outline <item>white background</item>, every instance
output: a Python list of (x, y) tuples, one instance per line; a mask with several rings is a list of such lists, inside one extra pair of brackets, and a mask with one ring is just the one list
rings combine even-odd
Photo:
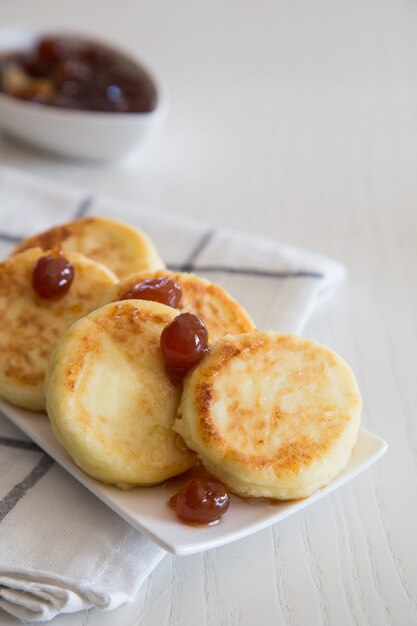
[[(34, 22), (44, 25), (82, 26), (125, 44), (156, 68), (168, 85), (171, 107), (169, 118), (137, 158), (116, 166), (83, 165), (43, 155), (5, 139), (0, 141), (0, 163), (138, 203), (232, 228), (265, 235), (330, 255), (346, 264), (350, 276), (345, 286), (315, 314), (304, 333), (338, 350), (355, 369), (365, 398), (363, 425), (388, 440), (391, 449), (377, 466), (332, 496), (265, 532), (209, 553), (185, 558), (167, 557), (143, 587), (134, 603), (109, 614), (93, 612), (55, 619), (53, 626), (325, 626), (410, 626), (417, 623), (417, 417), (416, 413), (417, 317), (417, 3), (407, 0), (210, 0), (70, 0), (0, 0), (0, 25)], [(16, 623), (0, 613), (1, 625)]]

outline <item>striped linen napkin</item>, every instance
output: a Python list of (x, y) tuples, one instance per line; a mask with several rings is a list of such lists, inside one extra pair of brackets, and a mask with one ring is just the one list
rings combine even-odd
[[(48, 620), (59, 614), (95, 607), (111, 609), (134, 598), (141, 584), (163, 557), (164, 551), (131, 527), (68, 475), (1, 415), (0, 418), (0, 608), (23, 620), (35, 622)], [(266, 239), (210, 227), (167, 214), (140, 208), (102, 197), (94, 197), (82, 191), (57, 185), (8, 168), (0, 169), (0, 256), (5, 257), (20, 239), (59, 223), (86, 216), (114, 217), (138, 226), (150, 235), (170, 269), (194, 272), (225, 287), (248, 311), (258, 328), (299, 333), (317, 303), (345, 278), (345, 270), (341, 265), (327, 258)]]

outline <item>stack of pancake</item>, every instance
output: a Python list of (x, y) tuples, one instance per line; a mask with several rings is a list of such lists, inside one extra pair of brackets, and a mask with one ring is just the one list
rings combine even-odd
[[(284, 499), (306, 497), (332, 480), (347, 464), (359, 430), (361, 399), (353, 373), (340, 356), (313, 341), (293, 335), (257, 331), (247, 312), (221, 287), (193, 274), (168, 272), (152, 242), (142, 231), (120, 222), (102, 218), (77, 220), (24, 240), (0, 266), (0, 395), (11, 403), (30, 410), (47, 411), (54, 433), (81, 469), (97, 479), (124, 489), (160, 483), (184, 472), (199, 462), (233, 492), (245, 496)], [(187, 375), (182, 386), (175, 385), (166, 373), (160, 347), (160, 336), (165, 327), (182, 311), (194, 313), (204, 321), (209, 331), (210, 351)], [(74, 267), (74, 279), (68, 291), (57, 299), (43, 299), (32, 289), (31, 278), (36, 261), (58, 245)], [(181, 311), (150, 300), (122, 299), (131, 288), (148, 278), (170, 277), (181, 286), (183, 295)]]

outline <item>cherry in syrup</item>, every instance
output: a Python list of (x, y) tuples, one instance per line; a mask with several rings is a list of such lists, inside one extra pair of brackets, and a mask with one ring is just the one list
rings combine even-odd
[(168, 277), (157, 277), (150, 278), (135, 284), (120, 298), (121, 300), (128, 299), (139, 299), (156, 301), (174, 308), (180, 308), (182, 305), (182, 290), (180, 285), (172, 279)]
[(170, 506), (175, 509), (177, 514), (180, 519), (185, 521), (200, 524), (209, 524), (219, 520), (222, 515), (228, 510), (230, 503), (230, 496), (222, 484), (213, 478), (192, 478), (185, 483), (179, 492), (172, 497), (169, 502)]
[(175, 317), (173, 321), (164, 328), (161, 335), (160, 346), (165, 365), (166, 370), (171, 379), (175, 382), (181, 381), (189, 371), (193, 367), (204, 357), (208, 350), (208, 331), (203, 321), (196, 315), (189, 313), (183, 313)]
[(57, 298), (65, 294), (69, 289), (74, 278), (74, 265), (64, 256), (62, 251), (57, 249), (46, 255), (39, 258), (34, 266), (32, 274), (32, 288), (42, 299), (52, 299)]

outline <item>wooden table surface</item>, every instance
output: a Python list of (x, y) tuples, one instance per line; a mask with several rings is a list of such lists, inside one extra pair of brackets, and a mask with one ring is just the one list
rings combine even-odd
[[(316, 312), (304, 332), (340, 352), (355, 369), (364, 397), (363, 425), (389, 441), (389, 452), (376, 466), (331, 496), (269, 530), (217, 550), (186, 558), (167, 557), (147, 581), (134, 602), (108, 614), (93, 611), (55, 619), (52, 626), (323, 626), (409, 626), (417, 624), (417, 418), (416, 414), (417, 332), (417, 3), (406, 0), (258, 0), (199, 1), (123, 0), (76, 0), (66, 3), (49, 0), (1, 0), (0, 25), (22, 22), (87, 28), (122, 42), (151, 63), (165, 79), (170, 95), (170, 116), (138, 157), (119, 165), (101, 166), (67, 161), (44, 155), (3, 138), (0, 142), (0, 163), (138, 203), (236, 229), (261, 234), (327, 254), (345, 263), (350, 275), (344, 287)], [(16, 621), (0, 613), (0, 624), (10, 626)]]

